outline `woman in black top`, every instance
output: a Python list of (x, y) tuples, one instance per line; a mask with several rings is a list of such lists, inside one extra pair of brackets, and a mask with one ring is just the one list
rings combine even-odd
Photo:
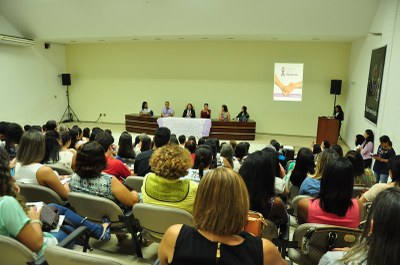
[(195, 110), (194, 109), (192, 104), (190, 102), (186, 107), (183, 113), (182, 117), (187, 118), (196, 118)]
[(236, 117), (240, 122), (244, 122), (248, 121), (249, 117), (249, 114), (247, 112), (247, 108), (246, 106), (242, 106), (242, 110), (241, 111)]
[(340, 131), (342, 123), (342, 122), (344, 119), (344, 113), (341, 106), (340, 105), (336, 105), (335, 107), (334, 116), (335, 119), (339, 120), (339, 134), (340, 136)]
[(211, 171), (202, 178), (197, 191), (193, 212), (193, 227), (185, 225), (174, 225), (167, 229), (159, 246), (158, 255), (161, 265), (172, 264), (217, 264), (221, 265), (228, 264), (232, 265), (241, 264), (251, 265), (256, 264), (287, 264), (280, 255), (276, 247), (268, 240), (255, 237), (248, 233), (242, 231), (246, 223), (249, 207), (249, 200), (246, 187), (240, 175), (230, 169), (220, 168)]

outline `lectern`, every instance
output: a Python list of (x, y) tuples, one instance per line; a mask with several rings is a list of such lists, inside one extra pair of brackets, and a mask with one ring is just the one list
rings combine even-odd
[(338, 140), (339, 132), (339, 120), (337, 120), (333, 118), (322, 117), (318, 117), (317, 142), (319, 145), (324, 140), (328, 140), (330, 144), (337, 144)]

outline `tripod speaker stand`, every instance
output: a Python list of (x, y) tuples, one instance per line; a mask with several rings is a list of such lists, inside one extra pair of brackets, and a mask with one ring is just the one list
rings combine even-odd
[[(67, 94), (67, 107), (60, 121), (60, 123), (63, 122), (70, 122), (74, 121), (74, 116), (79, 123), (80, 121), (79, 119), (73, 110), (70, 106), (69, 101), (69, 87), (67, 84), (66, 96)], [(66, 118), (67, 119), (63, 120), (65, 116)]]

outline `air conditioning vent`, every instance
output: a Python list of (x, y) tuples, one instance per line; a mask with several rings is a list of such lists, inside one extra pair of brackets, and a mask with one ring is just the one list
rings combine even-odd
[(31, 39), (21, 38), (23, 37), (17, 37), (6, 35), (0, 34), (0, 44), (16, 45), (25, 46), (30, 46), (35, 45), (35, 41)]

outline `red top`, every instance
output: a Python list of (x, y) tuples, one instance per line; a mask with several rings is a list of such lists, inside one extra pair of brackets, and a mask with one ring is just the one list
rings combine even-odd
[(356, 198), (351, 200), (353, 204), (346, 212), (345, 216), (341, 217), (333, 213), (328, 213), (322, 210), (319, 204), (320, 199), (315, 199), (315, 201), (312, 197), (309, 201), (308, 214), (308, 218), (307, 223), (316, 223), (333, 225), (346, 227), (353, 228), (358, 228), (360, 221), (360, 217), (359, 206)]
[(201, 118), (210, 118), (211, 114), (211, 110), (209, 108), (208, 111), (201, 110)]
[(125, 178), (131, 175), (131, 173), (127, 166), (124, 165), (120, 160), (106, 156), (107, 164), (107, 166), (105, 170), (102, 171), (113, 176), (114, 176), (120, 180), (121, 181)]

